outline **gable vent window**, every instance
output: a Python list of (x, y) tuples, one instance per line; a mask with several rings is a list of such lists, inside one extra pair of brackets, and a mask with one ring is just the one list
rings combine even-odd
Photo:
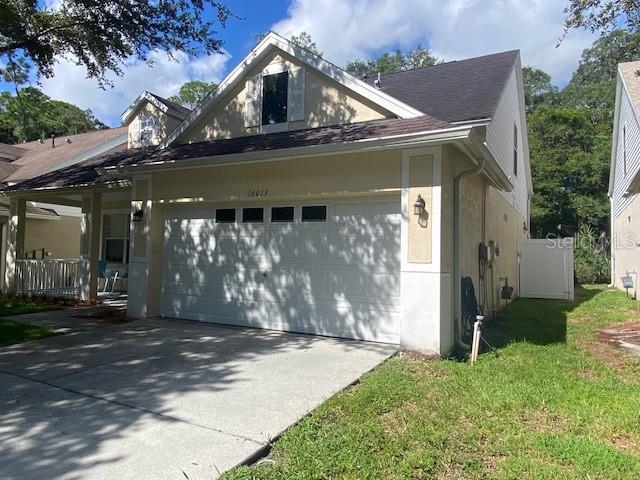
[(140, 143), (144, 146), (149, 146), (153, 144), (154, 139), (157, 135), (156, 136), (157, 126), (156, 117), (152, 115), (148, 114), (140, 118)]
[(268, 75), (263, 76), (262, 116), (262, 125), (270, 125), (287, 122), (287, 117), (288, 83), (289, 75), (288, 71), (276, 74)]
[(518, 130), (516, 125), (514, 125), (513, 148), (513, 172), (514, 176), (518, 176)]

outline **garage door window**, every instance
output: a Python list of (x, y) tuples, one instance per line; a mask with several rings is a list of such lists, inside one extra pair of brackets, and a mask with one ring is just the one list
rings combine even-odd
[(326, 221), (327, 217), (327, 206), (302, 206), (302, 222), (322, 222)]
[(262, 223), (264, 220), (264, 212), (263, 208), (257, 208), (252, 207), (248, 208), (243, 208), (243, 217), (242, 219), (243, 223)]
[(236, 219), (236, 210), (232, 208), (227, 208), (225, 209), (216, 209), (216, 218), (215, 216), (216, 223), (234, 223)]
[(112, 263), (128, 263), (129, 243), (129, 215), (125, 213), (117, 214), (105, 214), (103, 226), (103, 259)]
[(284, 207), (272, 207), (271, 212), (271, 222), (277, 223), (288, 222), (292, 222), (294, 218), (294, 206), (286, 206)]

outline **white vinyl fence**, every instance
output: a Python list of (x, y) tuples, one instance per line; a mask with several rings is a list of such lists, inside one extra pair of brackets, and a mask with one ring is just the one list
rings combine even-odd
[(76, 297), (79, 293), (79, 260), (55, 259), (25, 259), (16, 261), (16, 286), (18, 295), (57, 297)]
[(532, 298), (567, 299), (574, 300), (574, 274), (573, 241), (572, 237), (562, 239), (532, 239), (520, 241), (520, 296)]

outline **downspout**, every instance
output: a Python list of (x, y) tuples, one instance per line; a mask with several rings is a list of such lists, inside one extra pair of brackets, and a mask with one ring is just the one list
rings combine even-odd
[(483, 157), (481, 163), (477, 164), (476, 167), (461, 171), (454, 178), (454, 190), (453, 195), (454, 209), (454, 237), (453, 241), (454, 271), (454, 299), (455, 303), (454, 307), (455, 321), (454, 327), (455, 341), (456, 348), (469, 351), (471, 346), (463, 342), (462, 337), (461, 287), (460, 280), (461, 273), (460, 260), (459, 256), (461, 248), (460, 247), (460, 182), (464, 177), (472, 175), (477, 175), (483, 172), (487, 160)]

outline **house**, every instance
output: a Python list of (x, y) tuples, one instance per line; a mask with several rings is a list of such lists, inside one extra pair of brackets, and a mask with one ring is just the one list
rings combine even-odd
[[(135, 317), (169, 317), (393, 343), (427, 353), (446, 354), (465, 338), (468, 326), (461, 321), (461, 277), (471, 277), (478, 301), (488, 312), (498, 308), (503, 285), (518, 287), (518, 240), (528, 237), (531, 182), (520, 56), (517, 50), (382, 76), (374, 82), (362, 80), (271, 32), (257, 45), (200, 105), (191, 111), (157, 147), (134, 149), (90, 160), (4, 189), (13, 211), (7, 245), (7, 265), (16, 265), (20, 257), (21, 206), (27, 201), (50, 201), (53, 197), (82, 206), (82, 273), (79, 287), (82, 298), (95, 298), (104, 211), (126, 211), (131, 226), (110, 237), (114, 245), (128, 245), (128, 315)], [(148, 122), (149, 138), (163, 137), (154, 121)], [(14, 286), (13, 270), (8, 268), (7, 283)], [(158, 107), (146, 94), (141, 100)], [(131, 111), (148, 111), (138, 104)], [(140, 127), (128, 125), (130, 134)]]
[(630, 293), (637, 294), (640, 266), (640, 258), (638, 254), (640, 243), (640, 183), (640, 99), (640, 61), (618, 64), (611, 163), (609, 185), (609, 193), (611, 212), (611, 272), (612, 284), (620, 288), (630, 285), (628, 279), (633, 284)]
[[(126, 147), (126, 128), (116, 128), (89, 132), (57, 138), (29, 142), (17, 145), (0, 144), (0, 182), (5, 185), (14, 185), (46, 173), (78, 163), (90, 158)], [(80, 208), (70, 206), (28, 201), (25, 205), (25, 216), (24, 257), (28, 258), (77, 259), (79, 254), (80, 238)], [(9, 198), (0, 195), (0, 222), (2, 238), (6, 240), (9, 212)], [(0, 266), (0, 290), (4, 290), (4, 247), (6, 242), (2, 241), (2, 259)], [(69, 232), (79, 232), (70, 236)]]

